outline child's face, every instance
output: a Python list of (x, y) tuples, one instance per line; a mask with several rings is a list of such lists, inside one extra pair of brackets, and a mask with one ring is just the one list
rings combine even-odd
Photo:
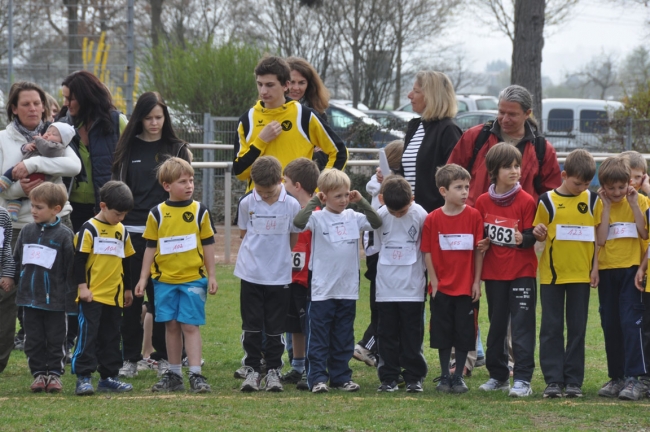
[(642, 169), (631, 169), (630, 185), (634, 187), (637, 190), (639, 190), (643, 182), (645, 174)]
[(407, 214), (410, 207), (412, 203), (409, 203), (409, 204), (402, 208), (398, 210), (394, 210), (387, 206), (386, 207), (387, 211), (393, 216), (397, 218), (400, 218)]
[(160, 136), (162, 133), (162, 128), (165, 120), (163, 110), (161, 106), (157, 105), (144, 117), (142, 121), (142, 125), (145, 132), (152, 137)]
[(338, 214), (342, 212), (348, 207), (349, 201), (350, 190), (348, 186), (344, 186), (334, 189), (322, 194), (327, 211), (328, 210), (334, 213)]
[(514, 187), (519, 180), (521, 176), (521, 168), (519, 164), (514, 160), (509, 167), (501, 167), (498, 172), (496, 185), (498, 186), (511, 188)]
[(445, 203), (454, 206), (460, 207), (464, 205), (468, 196), (469, 192), (469, 180), (453, 180), (447, 189), (441, 186), (440, 191), (441, 195), (445, 198)]
[(289, 82), (281, 83), (275, 74), (268, 74), (266, 75), (260, 75), (256, 76), (256, 79), (259, 97), (264, 103), (265, 107), (271, 109), (280, 107), (285, 101), (285, 94), (288, 89)]
[(273, 204), (278, 200), (281, 190), (281, 184), (280, 183), (270, 186), (262, 186), (255, 184), (254, 188), (257, 194), (261, 197), (263, 201), (269, 204)]
[(612, 202), (617, 203), (621, 201), (626, 197), (628, 188), (628, 184), (621, 182), (616, 182), (609, 184), (602, 186), (605, 192), (607, 198)]
[(52, 223), (56, 220), (56, 216), (61, 210), (61, 206), (56, 206), (52, 208), (48, 207), (46, 203), (38, 201), (32, 200), (31, 203), (31, 214), (33, 218), (35, 223)]
[(163, 187), (170, 195), (170, 201), (182, 201), (191, 200), (193, 195), (194, 189), (194, 177), (189, 174), (182, 174), (178, 179), (171, 183), (163, 183)]
[(295, 197), (299, 191), (301, 189), (295, 184), (294, 184), (292, 180), (287, 176), (285, 174), (284, 178), (284, 182), (285, 188), (289, 194), (290, 194)]
[(585, 180), (575, 177), (568, 176), (564, 170), (561, 174), (563, 181), (565, 187), (570, 194), (575, 196), (579, 195), (586, 190), (589, 186), (591, 182), (589, 179), (589, 181)]
[(101, 210), (98, 216), (99, 219), (111, 225), (115, 225), (121, 222), (124, 218), (128, 212), (126, 211), (118, 211), (114, 209), (109, 209), (104, 202), (100, 202), (100, 208)]
[(44, 139), (48, 141), (60, 143), (62, 143), (62, 139), (58, 129), (54, 126), (50, 126), (42, 137)]

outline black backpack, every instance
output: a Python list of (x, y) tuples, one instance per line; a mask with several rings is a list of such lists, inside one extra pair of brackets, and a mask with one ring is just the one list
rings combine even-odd
[[(535, 142), (534, 144), (536, 156), (538, 161), (538, 174), (534, 180), (534, 186), (537, 193), (541, 195), (542, 192), (541, 187), (541, 173), (546, 150), (546, 141), (545, 136), (534, 132)], [(494, 120), (490, 120), (484, 124), (482, 129), (476, 139), (473, 151), (473, 154), (467, 167), (466, 168), (470, 174), (478, 154), (481, 149), (489, 139), (494, 122)]]

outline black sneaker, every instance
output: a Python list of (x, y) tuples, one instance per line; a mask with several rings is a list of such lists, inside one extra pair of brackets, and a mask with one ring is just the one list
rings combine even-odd
[(552, 383), (548, 384), (543, 394), (543, 397), (552, 399), (553, 398), (561, 398), (563, 395), (562, 391), (562, 387), (560, 384), (556, 383)]
[(386, 381), (381, 383), (377, 390), (379, 392), (393, 392), (399, 389), (396, 381)]
[(420, 381), (414, 381), (406, 384), (406, 392), (411, 393), (423, 392), (422, 382)]
[(451, 391), (451, 383), (450, 376), (448, 375), (443, 375), (438, 377), (433, 380), (434, 383), (438, 383), (436, 387), (436, 391), (444, 393), (450, 393)]
[(189, 376), (190, 388), (191, 392), (196, 393), (206, 393), (211, 392), (211, 386), (207, 383), (206, 379), (203, 375), (199, 374), (190, 373)]
[(280, 381), (284, 384), (288, 383), (289, 384), (297, 384), (302, 378), (303, 374), (294, 369), (291, 369), (288, 373), (281, 376)]
[(159, 382), (153, 385), (151, 389), (152, 392), (161, 392), (180, 391), (184, 390), (183, 377), (175, 373), (168, 369), (162, 376)]
[(454, 393), (465, 393), (469, 391), (469, 389), (465, 383), (462, 375), (458, 375), (454, 374), (451, 378), (451, 392)]
[(307, 382), (306, 369), (301, 375), (301, 379), (296, 384), (296, 389), (299, 390), (309, 390), (309, 387)]
[(474, 367), (476, 368), (483, 367), (486, 365), (486, 361), (484, 356), (478, 356), (475, 363)]
[(565, 389), (565, 396), (568, 398), (578, 398), (583, 397), (583, 393), (582, 392), (581, 387), (576, 384), (568, 384)]

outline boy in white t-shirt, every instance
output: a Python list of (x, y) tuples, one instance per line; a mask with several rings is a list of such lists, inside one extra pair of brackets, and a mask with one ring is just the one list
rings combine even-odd
[[(302, 230), (312, 230), (312, 247), (309, 268), (312, 272), (311, 287), (311, 302), (308, 307), (307, 315), (308, 329), (307, 338), (308, 384), (313, 393), (329, 392), (328, 381), (331, 387), (347, 391), (357, 391), (360, 387), (351, 378), (352, 372), (348, 364), (354, 352), (354, 322), (359, 289), (359, 232), (379, 228), (382, 220), (358, 191), (350, 191), (350, 180), (345, 173), (333, 169), (324, 171), (319, 177), (318, 186), (320, 191), (294, 219), (294, 225)], [(349, 203), (356, 203), (362, 214), (346, 208)], [(313, 212), (316, 207), (325, 205), (323, 211)]]
[(266, 338), (264, 348), (267, 371), (264, 388), (268, 391), (278, 392), (284, 390), (280, 381), (280, 372), (285, 344), (284, 340), (285, 322), (288, 311), (290, 296), (289, 285), (292, 281), (291, 251), (297, 240), (298, 230), (293, 227), (292, 221), (300, 209), (300, 205), (296, 199), (288, 195), (282, 183), (282, 167), (277, 159), (271, 156), (258, 157), (251, 167), (251, 177), (255, 184), (254, 189), (240, 200), (238, 214), (238, 225), (241, 231), (242, 242), (238, 254), (234, 274), (241, 279), (241, 294), (240, 301), (242, 321), (242, 345), (245, 351), (244, 364), (246, 368), (246, 376), (240, 391), (248, 392), (260, 390), (263, 330)]
[(413, 196), (410, 184), (401, 176), (389, 176), (382, 183), (379, 199), (384, 206), (379, 209), (378, 213), (382, 220), (382, 228), (374, 232), (376, 244), (379, 249), (379, 259), (376, 280), (376, 298), (378, 313), (377, 337), (379, 354), (378, 373), (381, 384), (377, 391), (391, 392), (398, 389), (398, 380), (401, 374), (406, 381), (406, 392), (422, 392), (422, 382), (427, 373), (427, 365), (421, 349), (424, 335), (424, 309), (426, 289), (426, 268), (420, 247), (423, 225), (428, 213), (419, 205), (413, 202)]

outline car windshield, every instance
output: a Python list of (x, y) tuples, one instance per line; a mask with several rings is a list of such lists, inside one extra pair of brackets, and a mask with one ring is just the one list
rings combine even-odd
[(484, 99), (477, 99), (476, 102), (477, 110), (496, 110), (498, 109), (498, 105), (496, 101), (492, 98), (486, 98)]

